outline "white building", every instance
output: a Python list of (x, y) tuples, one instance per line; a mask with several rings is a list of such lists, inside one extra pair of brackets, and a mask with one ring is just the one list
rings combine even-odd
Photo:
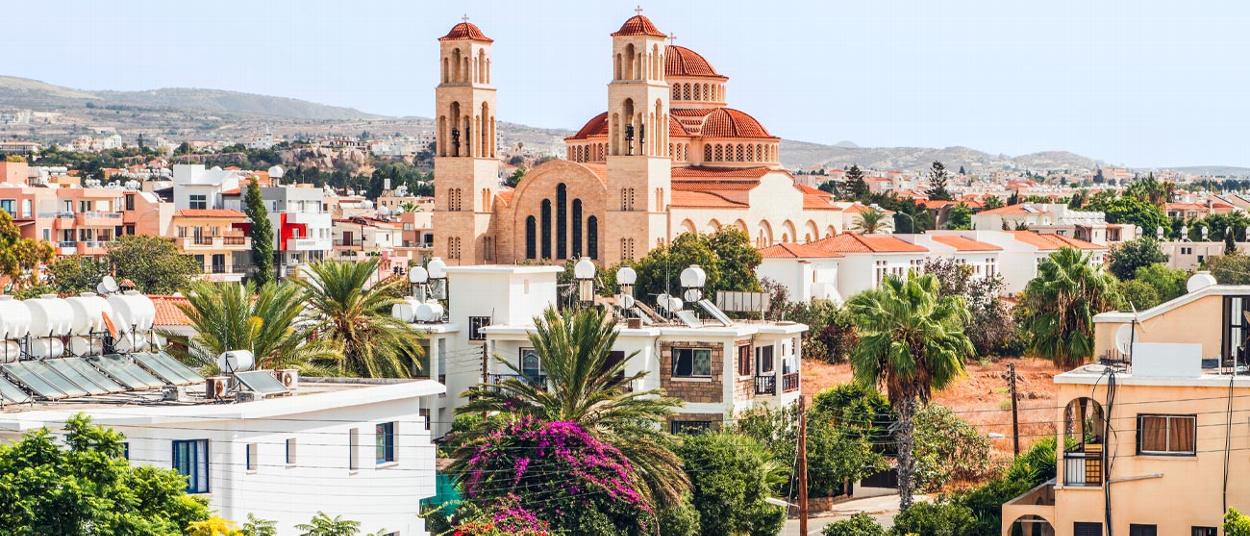
[(234, 208), (238, 211), (239, 207), (224, 207), (222, 193), (228, 190), (238, 190), (241, 176), (237, 172), (222, 170), (219, 166), (206, 170), (204, 166), (199, 164), (176, 164), (173, 170), (173, 196), (175, 209), (199, 209)]
[(905, 278), (910, 270), (919, 270), (931, 252), (923, 246), (900, 239), (897, 235), (842, 233), (804, 244), (783, 243), (761, 249), (762, 261), (756, 272), (759, 277), (775, 280), (786, 286), (795, 301), (823, 299), (841, 302), (862, 291), (876, 288), (887, 275)]
[(989, 231), (1012, 230), (1022, 226), (1030, 230), (1045, 234), (1056, 234), (1102, 245), (1114, 244), (1135, 239), (1141, 232), (1131, 225), (1107, 223), (1103, 212), (1074, 210), (1061, 203), (1021, 203), (978, 212), (972, 216), (973, 228), (979, 231)]

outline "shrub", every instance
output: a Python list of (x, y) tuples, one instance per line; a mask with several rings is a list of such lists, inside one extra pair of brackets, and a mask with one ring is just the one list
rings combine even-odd
[(785, 523), (785, 509), (764, 502), (784, 477), (784, 468), (773, 461), (765, 448), (748, 436), (731, 432), (719, 432), (687, 437), (677, 451), (688, 470), (693, 489), (692, 504), (699, 515), (700, 535), (717, 536), (731, 534), (776, 535)]
[(954, 494), (951, 501), (967, 507), (973, 512), (976, 523), (968, 534), (991, 536), (1001, 533), (1001, 506), (1032, 488), (1054, 477), (1056, 469), (1056, 443), (1054, 438), (1046, 438), (1039, 441), (1015, 460), (1009, 468), (1000, 475), (981, 486)]
[(938, 502), (936, 503), (916, 503), (900, 514), (894, 520), (894, 533), (899, 534), (915, 534), (927, 536), (968, 536), (977, 523), (970, 508), (957, 504), (948, 502)]
[(1142, 237), (1121, 244), (1113, 248), (1109, 256), (1109, 271), (1121, 280), (1131, 279), (1139, 268), (1158, 263), (1167, 262), (1167, 257), (1160, 248), (1157, 241), (1151, 237)]
[(1225, 515), (1224, 530), (1225, 536), (1250, 536), (1250, 518), (1234, 509), (1230, 508)]
[(936, 404), (929, 404), (915, 415), (915, 454), (917, 461), (917, 488), (927, 492), (937, 491), (953, 480), (969, 481), (984, 478), (991, 470), (990, 457), (991, 445), (989, 440), (974, 427), (956, 416), (949, 408)]
[(822, 531), (821, 536), (887, 536), (889, 533), (873, 518), (863, 513), (853, 514), (850, 518), (828, 524)]

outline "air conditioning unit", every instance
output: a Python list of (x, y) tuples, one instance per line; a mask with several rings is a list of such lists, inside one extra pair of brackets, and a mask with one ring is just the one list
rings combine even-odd
[(298, 369), (288, 368), (283, 369), (277, 369), (273, 371), (274, 376), (276, 380), (289, 390), (297, 390), (299, 383), (299, 374)]
[(205, 390), (205, 397), (211, 400), (226, 400), (229, 389), (230, 378), (222, 376), (206, 377)]

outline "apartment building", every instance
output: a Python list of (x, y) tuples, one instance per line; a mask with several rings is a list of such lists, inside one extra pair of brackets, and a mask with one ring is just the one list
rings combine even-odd
[[(808, 327), (792, 322), (717, 321), (709, 312), (692, 303), (677, 316), (656, 314), (653, 307), (624, 309), (602, 302), (595, 306), (612, 307), (618, 321), (616, 329), (618, 338), (611, 355), (627, 361), (625, 375), (644, 374), (631, 388), (635, 390), (661, 389), (685, 403), (666, 425), (673, 431), (713, 427), (752, 407), (795, 403), (800, 393), (801, 338)], [(447, 386), (448, 396), (435, 402), (433, 431), (436, 438), (447, 432), (455, 409), (468, 402), (460, 393), (482, 381), (494, 382), (518, 375), (494, 357), (512, 362), (520, 372), (519, 379), (543, 384), (547, 377), (540, 358), (528, 340), (535, 333), (534, 320), (547, 308), (569, 300), (558, 300), (557, 276), (563, 269), (552, 266), (482, 265), (441, 268), (441, 260), (431, 262), (430, 276), (446, 272), (431, 289), (445, 288), (448, 297), (432, 316), (428, 307), (414, 316), (412, 312), (426, 302), (417, 300), (395, 312), (425, 334), (430, 353), (429, 374)]]
[(1112, 245), (1137, 238), (1143, 231), (1131, 225), (1106, 223), (1104, 212), (1075, 210), (1062, 203), (1021, 203), (979, 212), (972, 216), (973, 228), (979, 231), (1010, 230), (1022, 227), (1044, 234), (1055, 234), (1101, 245)]
[(1189, 293), (1141, 313), (1105, 313), (1095, 316), (1095, 355), (1100, 362), (1057, 375), (1056, 433), (1058, 477), (1002, 505), (1002, 534), (1038, 534), (1073, 536), (1110, 534), (1215, 536), (1220, 534), (1224, 514), (1227, 508), (1250, 509), (1250, 484), (1239, 477), (1250, 471), (1250, 459), (1243, 454), (1250, 446), (1250, 376), (1246, 375), (1248, 336), (1250, 332), (1250, 286), (1223, 286), (1203, 272), (1190, 279)]
[(172, 220), (175, 244), (182, 253), (192, 255), (200, 266), (203, 278), (212, 281), (241, 281), (252, 266), (251, 238), (246, 235), (251, 222), (243, 212), (226, 209), (182, 209), (175, 213)]

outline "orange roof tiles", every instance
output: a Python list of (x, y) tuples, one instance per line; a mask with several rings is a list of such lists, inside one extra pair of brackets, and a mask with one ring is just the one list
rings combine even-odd
[(862, 234), (847, 232), (813, 242), (811, 245), (843, 253), (868, 252), (883, 253), (919, 253), (929, 251), (925, 247), (910, 243), (888, 234)]
[(1041, 234), (1034, 231), (1012, 231), (1014, 237), (1018, 241), (1034, 246), (1043, 251), (1058, 250), (1064, 247), (1070, 247), (1085, 250), (1092, 250), (1107, 249), (1104, 246), (1081, 240), (1055, 234)]
[(667, 45), (665, 53), (665, 70), (667, 76), (705, 77), (726, 78), (717, 72), (703, 56), (688, 48), (675, 45)]
[(193, 218), (197, 217), (216, 218), (247, 218), (246, 214), (237, 210), (225, 209), (182, 209), (175, 212), (175, 217), (182, 217)]
[(745, 200), (733, 198), (738, 197), (724, 192), (693, 190), (682, 190), (674, 189), (671, 193), (671, 206), (681, 208), (744, 208), (749, 205)]
[(810, 243), (804, 244), (784, 243), (780, 243), (761, 249), (760, 253), (763, 258), (833, 258), (845, 256), (837, 252), (825, 250), (814, 246)]
[(154, 326), (181, 326), (190, 325), (190, 321), (179, 306), (189, 306), (189, 300), (185, 297), (181, 296), (161, 295), (149, 295), (152, 301), (155, 309)]
[(1002, 251), (1001, 247), (991, 244), (981, 242), (957, 235), (940, 234), (931, 236), (934, 241), (954, 248), (958, 251)]
[(831, 204), (828, 197), (811, 194), (805, 194), (803, 200), (803, 208), (806, 210), (841, 210), (841, 208)]
[(585, 139), (594, 136), (606, 136), (608, 133), (608, 113), (604, 112), (593, 117), (575, 134), (565, 139)]
[(1014, 215), (1040, 213), (1045, 212), (1045, 210), (1036, 210), (1032, 211), (1026, 210), (1026, 204), (1017, 204), (1015, 205), (1009, 205), (980, 212), (981, 215)]
[(773, 136), (756, 119), (742, 111), (730, 108), (720, 108), (707, 115), (702, 130), (702, 135), (707, 137), (726, 138), (769, 138)]
[(764, 166), (745, 168), (721, 168), (702, 166), (690, 166), (686, 167), (676, 167), (672, 169), (672, 178), (753, 178), (757, 179), (774, 170)]
[(621, 36), (644, 35), (659, 37), (668, 37), (662, 32), (646, 17), (639, 13), (625, 21), (618, 31), (611, 34), (613, 36)]
[(465, 39), (490, 43), (494, 40), (485, 35), (479, 27), (467, 21), (464, 21), (453, 26), (447, 34), (439, 39), (440, 41), (447, 40), (456, 40)]

